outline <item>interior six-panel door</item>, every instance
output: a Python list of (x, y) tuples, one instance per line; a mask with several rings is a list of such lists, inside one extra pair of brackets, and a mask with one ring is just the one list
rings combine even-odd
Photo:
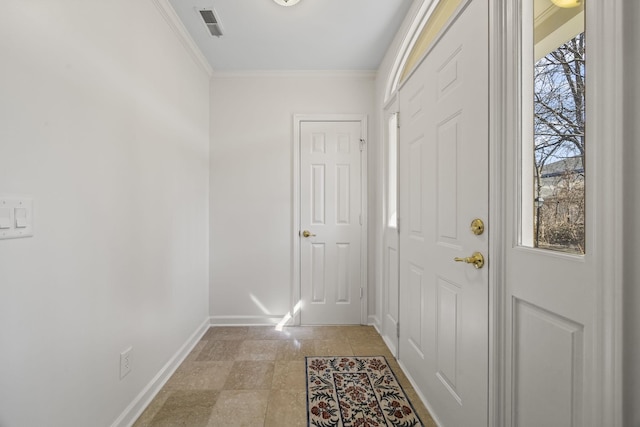
[(488, 245), (487, 231), (471, 230), (472, 220), (479, 219), (488, 227), (488, 7), (487, 0), (471, 0), (455, 19), (415, 72), (400, 89), (400, 280), (401, 298), (399, 359), (429, 404), (432, 414), (442, 426), (482, 426), (487, 424), (488, 402), (488, 259), (482, 267), (477, 257), (487, 255)]
[(300, 247), (301, 323), (306, 324), (359, 324), (361, 320), (361, 235), (362, 231), (361, 190), (361, 121), (355, 121), (302, 121), (300, 127)]

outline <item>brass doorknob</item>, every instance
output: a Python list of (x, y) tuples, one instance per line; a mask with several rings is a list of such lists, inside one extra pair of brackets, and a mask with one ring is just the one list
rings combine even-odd
[(471, 264), (473, 264), (476, 269), (479, 269), (483, 267), (485, 262), (483, 255), (479, 252), (474, 252), (471, 257), (467, 257), (463, 258), (458, 257), (454, 258), (454, 261), (461, 262), (465, 262)]
[(302, 236), (306, 238), (316, 236), (316, 234), (313, 234), (307, 230), (305, 230), (302, 232)]

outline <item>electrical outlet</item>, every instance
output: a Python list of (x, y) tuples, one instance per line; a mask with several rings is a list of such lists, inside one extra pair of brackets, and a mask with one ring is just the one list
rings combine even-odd
[(131, 372), (132, 368), (132, 347), (129, 348), (120, 353), (120, 379), (122, 379)]

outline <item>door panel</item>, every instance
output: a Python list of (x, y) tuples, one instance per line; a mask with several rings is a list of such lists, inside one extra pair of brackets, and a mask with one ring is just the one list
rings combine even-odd
[(302, 121), (300, 127), (300, 230), (310, 232), (309, 237), (300, 236), (301, 320), (302, 324), (359, 324), (361, 317), (360, 297), (361, 293), (361, 153), (360, 148), (361, 122)]
[(311, 194), (310, 196), (312, 205), (311, 209), (312, 215), (311, 223), (314, 225), (325, 225), (325, 167), (324, 163), (319, 165), (311, 165), (311, 173), (312, 179)]
[(311, 296), (312, 294), (311, 303), (325, 303), (326, 299), (325, 284), (326, 286), (325, 275), (325, 243), (311, 243)]
[(439, 277), (437, 290), (436, 349), (437, 377), (448, 389), (454, 398), (460, 402), (461, 400), (457, 393), (457, 378), (458, 374), (457, 361), (459, 357), (458, 350), (458, 335), (459, 297), (460, 287), (449, 282)]
[(336, 201), (336, 224), (348, 225), (351, 219), (350, 212), (350, 164), (338, 164), (336, 167), (336, 190), (337, 194)]
[(469, 1), (400, 91), (400, 110), (403, 118), (400, 135), (400, 287), (401, 293), (400, 360), (426, 399), (434, 417), (443, 426), (487, 425), (488, 407), (488, 264), (477, 270), (472, 264), (455, 262), (454, 258), (468, 258), (476, 251), (486, 255), (488, 250), (487, 234), (476, 235), (469, 230), (472, 219), (479, 218), (488, 223), (488, 3), (484, 0)]
[[(514, 376), (514, 424), (519, 426), (538, 425), (569, 426), (582, 425), (578, 420), (581, 415), (581, 400), (583, 392), (583, 334), (584, 330), (583, 326), (541, 308), (517, 299), (514, 302), (514, 353), (515, 357)], [(539, 407), (544, 407), (545, 411), (539, 411)]]
[(409, 230), (411, 238), (420, 242), (424, 241), (422, 222), (423, 220), (423, 182), (422, 178), (423, 174), (423, 152), (422, 148), (425, 138), (421, 137), (409, 144), (409, 166), (408, 170), (409, 174), (409, 180), (408, 184), (409, 188), (408, 200), (409, 206)]
[(397, 324), (399, 321), (399, 271), (398, 269), (399, 255), (397, 248), (397, 235), (394, 244), (387, 244), (386, 258), (385, 263), (387, 267), (386, 276), (386, 290), (385, 307), (384, 311), (389, 325), (385, 330), (390, 336), (394, 343), (393, 350), (397, 349)]
[(458, 126), (459, 114), (438, 125), (437, 132), (437, 163), (436, 199), (438, 211), (437, 222), (437, 234), (439, 243), (459, 245), (458, 238), (458, 206), (456, 198), (458, 191), (458, 147), (459, 141)]
[(423, 305), (424, 297), (424, 273), (423, 269), (415, 265), (409, 265), (408, 289), (406, 291), (409, 300), (408, 309), (406, 313), (408, 318), (407, 337), (409, 344), (411, 344), (413, 350), (420, 359), (424, 358), (423, 338), (424, 338), (423, 328), (424, 324), (423, 317), (425, 313)]

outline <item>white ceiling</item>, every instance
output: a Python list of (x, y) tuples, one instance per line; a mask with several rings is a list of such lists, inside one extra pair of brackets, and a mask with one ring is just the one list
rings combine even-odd
[[(377, 70), (387, 48), (411, 5), (412, 0), (302, 0), (297, 5), (286, 7), (279, 6), (272, 0), (169, 0), (173, 7), (214, 70), (219, 71), (260, 70)], [(210, 35), (198, 12), (200, 8), (214, 10), (224, 32), (222, 37), (217, 38)]]

